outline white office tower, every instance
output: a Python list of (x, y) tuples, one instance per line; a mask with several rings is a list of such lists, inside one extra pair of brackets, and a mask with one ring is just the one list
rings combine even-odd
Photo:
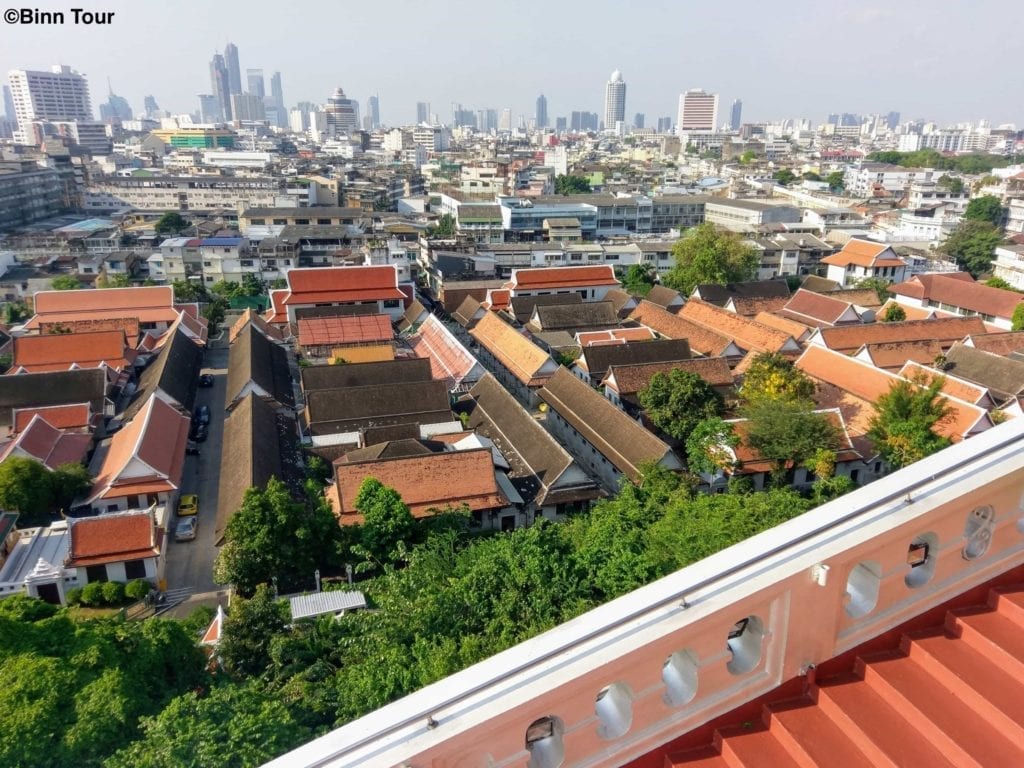
[(679, 133), (700, 132), (714, 132), (717, 126), (718, 94), (707, 93), (700, 89), (691, 89), (680, 95), (678, 112), (677, 129)]
[(614, 70), (605, 88), (604, 118), (604, 129), (609, 130), (615, 129), (616, 123), (625, 120), (626, 85), (619, 70)]
[(329, 138), (338, 138), (345, 137), (350, 133), (359, 129), (359, 109), (358, 102), (353, 99), (347, 99), (342, 88), (337, 87), (329, 99), (324, 111), (326, 115), (326, 128)]
[(35, 144), (32, 122), (43, 121), (54, 122), (93, 121), (87, 81), (83, 75), (67, 66), (55, 64), (50, 71), (13, 70), (9, 72), (8, 79), (19, 129), (15, 133), (15, 142), (22, 144)]

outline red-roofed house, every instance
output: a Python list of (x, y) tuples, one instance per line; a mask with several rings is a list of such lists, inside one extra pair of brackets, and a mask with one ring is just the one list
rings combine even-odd
[(189, 418), (154, 394), (129, 423), (113, 437), (102, 459), (88, 502), (97, 510), (112, 512), (136, 507), (146, 508), (155, 503), (165, 504), (180, 486), (190, 422)]
[(164, 531), (157, 525), (153, 511), (147, 510), (69, 519), (69, 545), (64, 567), (69, 570), (77, 570), (77, 582), (80, 586), (90, 582), (114, 581), (125, 582), (137, 579), (158, 580), (162, 570), (160, 561)]
[(37, 414), (32, 417), (27, 427), (8, 443), (0, 448), (0, 463), (12, 456), (35, 459), (51, 470), (57, 469), (60, 465), (68, 463), (83, 463), (92, 444), (92, 436), (86, 433), (74, 432), (64, 432), (48, 422), (41, 416)]
[(313, 357), (331, 357), (333, 349), (357, 346), (375, 346), (391, 343), (395, 336), (391, 318), (383, 314), (320, 317), (302, 318), (298, 320), (298, 344), (304, 353)]
[(619, 288), (620, 284), (611, 265), (514, 269), (510, 281), (507, 285), (512, 297), (578, 293), (583, 297), (584, 301), (602, 301), (609, 290)]
[(820, 261), (828, 267), (826, 277), (844, 287), (851, 287), (866, 277), (875, 277), (894, 283), (904, 282), (909, 275), (909, 265), (897, 255), (890, 245), (854, 238), (849, 240), (840, 252), (824, 258)]
[(9, 374), (68, 370), (74, 368), (94, 368), (105, 366), (119, 372), (129, 366), (129, 349), (124, 330), (109, 330), (85, 333), (51, 334), (15, 337), (13, 341), (12, 365)]
[(173, 289), (169, 286), (139, 287), (36, 292), (33, 297), (35, 314), (24, 326), (29, 330), (37, 330), (43, 333), (55, 327), (75, 330), (96, 329), (91, 325), (98, 321), (119, 320), (130, 318), (138, 321), (139, 330), (160, 333), (166, 330), (183, 312), (174, 306)]
[(975, 282), (968, 273), (929, 273), (917, 275), (890, 288), (897, 302), (908, 307), (937, 309), (963, 316), (979, 316), (985, 321), (1003, 330), (1011, 330), (1013, 314), (1017, 306), (1024, 302), (1024, 296), (1018, 292), (996, 288)]
[(13, 409), (11, 431), (15, 434), (27, 428), (37, 414), (53, 426), (62, 430), (84, 431), (91, 428), (100, 414), (93, 414), (90, 403), (85, 402), (76, 404), (19, 408)]
[(400, 319), (405, 311), (404, 303), (408, 297), (399, 289), (397, 268), (391, 265), (381, 266), (321, 267), (292, 269), (287, 274), (288, 288), (270, 291), (272, 308), (267, 319), (274, 324), (296, 323), (296, 309), (329, 306), (371, 305), (376, 307), (376, 313), (388, 315), (394, 322)]

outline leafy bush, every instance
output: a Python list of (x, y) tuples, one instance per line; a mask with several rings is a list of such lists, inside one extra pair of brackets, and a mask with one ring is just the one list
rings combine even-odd
[(82, 603), (83, 588), (79, 587), (75, 587), (66, 591), (65, 598), (67, 605), (72, 606), (76, 606)]
[(153, 588), (149, 581), (142, 579), (136, 579), (125, 585), (124, 592), (127, 597), (133, 600), (142, 600), (151, 592)]
[(103, 582), (92, 582), (87, 584), (82, 588), (81, 597), (81, 603), (86, 606), (101, 606), (104, 601)]
[(102, 593), (104, 602), (109, 605), (118, 605), (124, 602), (125, 598), (125, 586), (123, 582), (109, 581), (102, 584)]
[(15, 594), (0, 601), (0, 617), (4, 617), (13, 621), (34, 622), (51, 617), (56, 613), (58, 607), (39, 599), (23, 594)]

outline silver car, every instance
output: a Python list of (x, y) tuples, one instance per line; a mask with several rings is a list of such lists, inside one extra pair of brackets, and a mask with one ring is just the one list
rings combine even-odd
[(191, 516), (179, 519), (176, 527), (174, 537), (176, 541), (190, 541), (196, 539), (198, 520), (196, 516)]

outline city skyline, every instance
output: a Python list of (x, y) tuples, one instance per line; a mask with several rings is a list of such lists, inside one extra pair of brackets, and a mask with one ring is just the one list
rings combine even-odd
[[(643, 42), (615, 41), (594, 50), (601, 22), (627, 7), (621, 3), (599, 2), (606, 12), (579, 17), (572, 8), (545, 7), (546, 25), (527, 43), (495, 23), (486, 41), (467, 36), (457, 46), (431, 51), (434, 65), (409, 72), (399, 63), (362, 69), (341, 61), (330, 69), (314, 62), (335, 60), (327, 43), (307, 34), (309, 14), (316, 14), (320, 26), (342, 21), (354, 33), (347, 49), (352, 61), (363, 61), (377, 43), (371, 31), (392, 18), (401, 18), (426, 36), (444, 31), (446, 17), (405, 1), (386, 11), (307, 4), (309, 12), (283, 16), (269, 27), (230, 8), (201, 6), (211, 33), (190, 35), (188, 40), (168, 37), (165, 50), (152, 44), (162, 22), (157, 10), (111, 1), (117, 22), (104, 30), (62, 26), (4, 26), (0, 73), (65, 64), (87, 75), (94, 88), (110, 76), (137, 113), (145, 95), (152, 94), (172, 114), (192, 113), (198, 106), (197, 94), (209, 91), (209, 63), (214, 53), (226, 54), (229, 42), (237, 46), (241, 68), (282, 72), (288, 88), (289, 110), (299, 101), (325, 102), (337, 86), (359, 101), (380, 94), (382, 124), (397, 125), (413, 123), (416, 102), (461, 103), (474, 110), (511, 108), (513, 115), (533, 116), (538, 92), (547, 95), (549, 121), (583, 110), (603, 113), (603, 86), (611, 70), (620, 69), (628, 76), (628, 111), (660, 116), (675, 114), (678, 94), (695, 87), (721, 95), (722, 104), (744, 96), (744, 118), (750, 122), (802, 117), (821, 124), (829, 112), (885, 113), (899, 110), (905, 119), (924, 118), (945, 124), (986, 119), (992, 124), (1023, 123), (1024, 83), (1014, 78), (995, 83), (988, 73), (1013, 70), (1017, 49), (1001, 32), (1014, 6), (1004, 0), (982, 0), (969, 8), (950, 7), (936, 20), (916, 0), (896, 7), (863, 7), (826, 16), (808, 2), (801, 0), (747, 28), (733, 24), (736, 14), (657, 3), (632, 11), (638, 17), (659, 18), (655, 30), (644, 31)], [(934, 76), (942, 61), (935, 52), (951, 48), (964, 28), (987, 39), (986, 56), (966, 59)], [(813, 67), (817, 50), (826, 50), (839, 31), (861, 37), (857, 56), (845, 56), (842, 66)], [(587, 48), (591, 59), (567, 72), (560, 63), (560, 51), (577, 44)], [(508, 77), (507, 60), (517, 55), (516, 77)], [(431, 71), (458, 71), (459, 77), (433, 78)], [(741, 59), (726, 55), (728, 49), (745, 51)], [(183, 0), (182, 14), (199, 3)], [(548, 72), (557, 66), (560, 76), (552, 82)], [(911, 51), (898, 59), (886, 52)]]

